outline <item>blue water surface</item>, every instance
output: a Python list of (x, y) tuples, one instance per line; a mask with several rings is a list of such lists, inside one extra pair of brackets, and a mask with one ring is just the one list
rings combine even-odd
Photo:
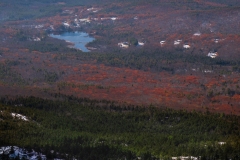
[(51, 37), (67, 41), (74, 43), (74, 46), (72, 47), (82, 50), (83, 52), (87, 52), (91, 51), (87, 49), (85, 45), (90, 42), (91, 42), (96, 39), (94, 38), (89, 36), (89, 34), (85, 32), (65, 32), (59, 35), (50, 34)]

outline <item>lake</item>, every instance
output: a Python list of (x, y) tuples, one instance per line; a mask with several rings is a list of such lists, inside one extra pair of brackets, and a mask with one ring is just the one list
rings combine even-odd
[(80, 49), (80, 50), (84, 52), (88, 52), (91, 51), (87, 49), (85, 45), (90, 42), (91, 42), (96, 39), (94, 38), (89, 36), (89, 34), (85, 32), (65, 32), (59, 35), (50, 34), (51, 37), (56, 38), (62, 40), (66, 40), (64, 41), (70, 42), (74, 44), (73, 47), (74, 48)]

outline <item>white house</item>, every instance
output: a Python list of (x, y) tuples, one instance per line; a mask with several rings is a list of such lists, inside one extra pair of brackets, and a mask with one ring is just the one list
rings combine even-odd
[(207, 56), (212, 58), (216, 58), (218, 55), (218, 53), (216, 52), (209, 52)]
[(117, 18), (118, 17), (111, 17), (111, 20), (115, 21)]
[(214, 39), (214, 42), (217, 43), (219, 42), (219, 39)]
[(175, 40), (174, 43), (174, 45), (178, 45), (183, 41), (181, 40)]
[(188, 44), (185, 44), (184, 43), (183, 48), (188, 49), (192, 47)]
[(40, 25), (36, 25), (35, 27), (36, 29), (43, 28), (45, 26), (42, 24)]
[(40, 41), (42, 40), (38, 37), (33, 37), (33, 41)]
[(164, 41), (160, 41), (160, 44), (163, 45), (167, 42), (163, 40)]
[(91, 11), (97, 9), (95, 8), (91, 7), (93, 8), (88, 8), (87, 11)]
[(135, 15), (134, 20), (138, 20), (138, 17), (136, 16)]
[(70, 27), (70, 24), (69, 23), (65, 21), (64, 23), (63, 21), (63, 25), (66, 27)]
[(205, 70), (202, 72), (207, 73), (213, 73), (213, 71), (211, 70)]
[(129, 47), (129, 43), (127, 42), (120, 42), (122, 43), (118, 43), (118, 47), (119, 46), (123, 48), (128, 48)]
[(51, 30), (54, 30), (54, 26), (52, 25), (50, 25)]
[(142, 46), (145, 45), (145, 42), (141, 41), (138, 41), (138, 45)]
[(196, 36), (200, 36), (202, 34), (199, 32), (197, 32), (192, 35)]
[(79, 19), (80, 22), (84, 22), (87, 23), (85, 22), (90, 23), (91, 22), (90, 18), (82, 18), (84, 19)]

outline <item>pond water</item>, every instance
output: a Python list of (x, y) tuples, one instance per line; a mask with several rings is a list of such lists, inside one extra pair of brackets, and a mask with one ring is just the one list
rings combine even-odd
[(51, 37), (67, 41), (68, 42), (74, 43), (73, 44), (73, 46), (71, 47), (79, 49), (84, 52), (88, 52), (91, 51), (87, 49), (85, 45), (90, 42), (91, 42), (96, 39), (94, 38), (89, 36), (89, 34), (85, 32), (65, 32), (59, 35), (50, 34)]

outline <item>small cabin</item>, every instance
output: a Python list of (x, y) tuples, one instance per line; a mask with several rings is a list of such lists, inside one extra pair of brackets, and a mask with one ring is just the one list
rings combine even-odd
[(110, 19), (114, 21), (117, 20), (117, 17), (111, 17)]
[(218, 53), (216, 52), (209, 52), (207, 56), (212, 58), (216, 58), (218, 55)]
[(70, 27), (70, 24), (69, 23), (65, 21), (64, 23), (63, 21), (63, 25), (66, 27)]
[(118, 46), (122, 48), (128, 48), (129, 47), (129, 43), (127, 42), (120, 42), (122, 43), (118, 43)]
[(183, 41), (181, 40), (175, 40), (174, 43), (174, 45), (178, 45)]
[(145, 42), (143, 41), (138, 41), (138, 45), (140, 46), (144, 46), (145, 44)]
[(214, 39), (214, 42), (217, 43), (219, 42), (219, 39), (215, 38), (217, 39)]
[(164, 41), (160, 41), (160, 44), (163, 45), (167, 42), (163, 40)]
[(188, 49), (192, 47), (188, 44), (185, 44), (184, 43), (183, 48)]
[(196, 36), (201, 36), (201, 33), (199, 32), (197, 32), (192, 35)]
[(42, 40), (38, 37), (33, 37), (33, 41), (40, 41)]

